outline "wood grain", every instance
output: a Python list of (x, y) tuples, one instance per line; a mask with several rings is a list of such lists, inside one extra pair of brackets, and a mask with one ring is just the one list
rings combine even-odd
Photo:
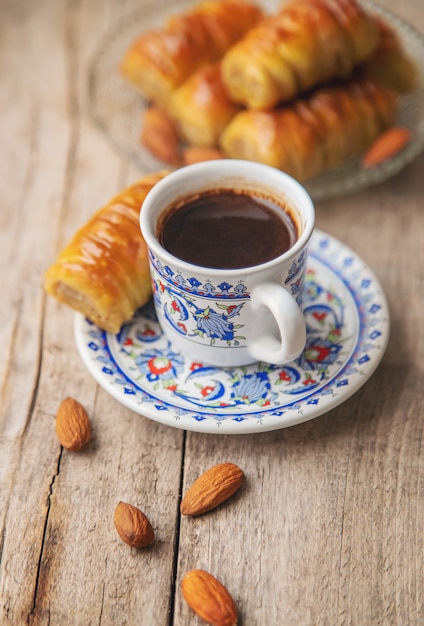
[[(0, 262), (1, 281), (0, 318), (0, 624), (4, 626), (170, 625), (187, 626), (201, 623), (181, 598), (181, 579), (190, 568), (205, 568), (227, 586), (239, 609), (241, 626), (330, 626), (419, 625), (424, 623), (424, 396), (422, 386), (424, 355), (424, 211), (423, 156), (391, 180), (350, 197), (317, 203), (317, 226), (348, 244), (374, 269), (388, 297), (392, 322), (391, 339), (383, 362), (367, 384), (344, 404), (317, 419), (291, 428), (262, 434), (229, 436), (188, 433), (155, 423), (122, 407), (94, 382), (82, 364), (73, 339), (73, 313), (43, 295), (42, 274), (78, 226), (115, 193), (144, 173), (124, 159), (94, 126), (88, 114), (86, 95), (88, 68), (99, 40), (116, 23), (140, 4), (134, 0), (39, 0), (3, 0), (0, 7), (0, 55), (3, 77), (0, 87)], [(196, 477), (214, 464), (231, 461), (244, 470), (247, 481), (232, 498), (210, 513), (194, 518), (179, 517), (179, 499)], [(54, 432), (54, 416), (62, 398), (72, 395), (87, 409), (93, 428), (93, 439), (81, 453), (63, 451)], [(120, 540), (113, 525), (113, 510), (120, 499), (140, 507), (151, 521), (158, 539), (146, 550), (134, 550)], [(418, 26), (424, 26), (424, 6), (420, 0), (384, 0), (383, 4)]]

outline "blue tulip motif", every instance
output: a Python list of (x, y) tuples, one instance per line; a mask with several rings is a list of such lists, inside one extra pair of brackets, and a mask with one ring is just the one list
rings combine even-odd
[(236, 400), (236, 404), (248, 404), (258, 403), (262, 405), (266, 402), (266, 398), (270, 390), (271, 386), (268, 374), (266, 371), (258, 371), (251, 374), (246, 374), (237, 382), (233, 386), (234, 391), (232, 392), (231, 397)]
[(228, 345), (239, 345), (239, 340), (246, 338), (235, 334), (237, 330), (244, 326), (235, 324), (230, 320), (238, 315), (244, 303), (237, 305), (231, 305), (217, 304), (217, 308), (222, 309), (222, 313), (218, 312), (209, 306), (203, 309), (197, 309), (193, 314), (197, 327), (194, 334), (205, 335), (211, 339), (211, 345), (215, 343), (216, 339), (226, 341)]

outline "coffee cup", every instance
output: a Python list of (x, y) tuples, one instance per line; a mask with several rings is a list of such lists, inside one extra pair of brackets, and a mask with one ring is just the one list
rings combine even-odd
[(280, 365), (296, 359), (303, 351), (306, 339), (306, 327), (302, 309), (302, 295), (308, 244), (314, 228), (315, 213), (312, 201), (305, 189), (295, 180), (283, 172), (272, 167), (248, 161), (222, 159), (185, 166), (172, 172), (156, 184), (145, 198), (140, 214), (140, 229), (148, 247), (154, 302), (158, 320), (166, 337), (186, 358), (216, 366), (240, 366), (259, 361)]

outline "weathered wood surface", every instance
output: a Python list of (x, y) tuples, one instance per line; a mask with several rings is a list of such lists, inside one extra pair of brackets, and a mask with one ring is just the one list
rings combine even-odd
[[(99, 38), (126, 12), (137, 6), (136, 0), (67, 0), (3, 0), (0, 6), (0, 52), (2, 80), (0, 86), (0, 342), (0, 624), (77, 626), (129, 624), (182, 625), (201, 624), (181, 598), (180, 581), (186, 570), (202, 566), (226, 583), (240, 609), (242, 626), (395, 624), (412, 626), (424, 623), (424, 397), (422, 384), (424, 355), (424, 267), (423, 156), (387, 183), (349, 197), (317, 204), (317, 226), (346, 242), (371, 265), (387, 293), (392, 317), (392, 335), (384, 361), (369, 382), (345, 404), (310, 422), (292, 428), (258, 435), (224, 436), (182, 432), (139, 417), (112, 400), (87, 374), (74, 345), (71, 312), (45, 297), (42, 288), (42, 273), (75, 229), (113, 193), (143, 173), (127, 163), (95, 128), (86, 111), (86, 71)], [(210, 514), (194, 519), (178, 518), (179, 495), (205, 469), (221, 461), (233, 461), (245, 470), (247, 482), (233, 500)], [(54, 414), (64, 396), (73, 396), (84, 404), (93, 422), (94, 439), (82, 454), (73, 454), (61, 449), (54, 432)], [(120, 541), (113, 526), (113, 509), (120, 499), (140, 506), (152, 521), (158, 540), (146, 551), (133, 551)], [(421, 0), (385, 0), (384, 4), (424, 30), (424, 6)]]

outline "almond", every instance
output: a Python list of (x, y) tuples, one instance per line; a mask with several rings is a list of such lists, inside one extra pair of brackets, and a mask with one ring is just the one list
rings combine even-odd
[(189, 571), (182, 580), (182, 593), (185, 600), (192, 610), (202, 619), (207, 623), (214, 626), (236, 626), (238, 619), (238, 612), (235, 604), (231, 596), (225, 587), (217, 579), (207, 572), (200, 569)]
[(191, 164), (205, 161), (221, 159), (225, 158), (224, 154), (219, 150), (215, 148), (195, 146), (188, 146), (183, 150), (182, 155), (183, 163), (187, 165)]
[(238, 466), (232, 463), (222, 463), (211, 468), (201, 475), (192, 485), (183, 498), (180, 505), (180, 510), (183, 515), (193, 516), (202, 514), (216, 507), (226, 500), (239, 489), (244, 479), (244, 473)]
[(132, 547), (139, 548), (145, 547), (151, 544), (155, 539), (154, 531), (150, 522), (144, 513), (139, 509), (133, 505), (120, 501), (115, 509), (114, 516), (114, 522), (116, 530), (123, 541)]
[(152, 106), (145, 111), (143, 117), (143, 123), (140, 138), (141, 143), (144, 144), (153, 155), (162, 161), (176, 167), (181, 164), (178, 133), (173, 122), (163, 110), (157, 107)]
[(87, 444), (91, 437), (91, 428), (88, 416), (82, 405), (77, 401), (72, 398), (66, 398), (60, 403), (56, 416), (56, 434), (62, 446), (67, 449), (73, 451), (78, 451)]
[(409, 129), (401, 127), (393, 127), (380, 135), (365, 153), (362, 159), (362, 164), (364, 168), (370, 168), (378, 165), (388, 159), (393, 157), (406, 147), (407, 144), (411, 141), (412, 135)]

